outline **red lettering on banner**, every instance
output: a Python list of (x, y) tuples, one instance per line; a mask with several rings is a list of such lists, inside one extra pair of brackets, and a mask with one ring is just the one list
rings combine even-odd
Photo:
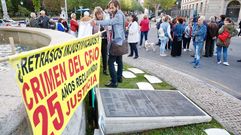
[(33, 98), (29, 98), (30, 100), (30, 102), (28, 102), (27, 98), (28, 100), (27, 93), (25, 92), (29, 91), (30, 88), (27, 83), (24, 83), (23, 85), (22, 92), (25, 103), (28, 109), (31, 110), (33, 107)]
[(47, 95), (46, 89), (43, 78), (42, 74), (40, 74), (40, 80), (42, 85), (41, 85), (44, 93), (44, 97), (48, 96)]
[(80, 56), (78, 55), (76, 56), (74, 56), (73, 59), (69, 59), (69, 65), (70, 77), (75, 76), (73, 75), (77, 74), (83, 70), (84, 70), (84, 67), (81, 63)]
[(47, 73), (46, 71), (42, 74), (44, 74), (45, 79), (48, 90), (48, 93), (52, 93), (50, 92), (52, 91), (56, 88), (55, 87), (54, 79), (51, 67), (48, 71)]
[(36, 103), (37, 105), (39, 101), (38, 98), (39, 96), (41, 100), (42, 99), (44, 98), (40, 90), (40, 85), (37, 77), (35, 77), (31, 79), (30, 82), (34, 97)]
[(87, 66), (91, 65), (94, 61), (97, 61), (100, 55), (100, 52), (98, 47), (94, 48), (96, 49), (90, 50), (85, 52), (85, 61)]
[(61, 106), (59, 102), (58, 101), (54, 103), (54, 100), (58, 97), (57, 92), (53, 94), (47, 101), (48, 108), (49, 108), (50, 115), (52, 118), (56, 111), (58, 115), (56, 115), (57, 117), (53, 120), (53, 124), (56, 130), (60, 130), (64, 123), (64, 118)]
[[(63, 61), (63, 64), (60, 64), (55, 66), (47, 71), (45, 71), (37, 76), (34, 77), (30, 79), (29, 85), (25, 82), (22, 89), (23, 94), (25, 102), (29, 110), (31, 110), (33, 107), (34, 103), (37, 104), (39, 103), (39, 100), (41, 100), (48, 96), (48, 94), (49, 94), (58, 87), (66, 80), (67, 80), (67, 76), (65, 68), (65, 64)], [(27, 97), (27, 91), (32, 90), (33, 96), (34, 97)], [(30, 102), (28, 102), (28, 99), (30, 99)], [(46, 90), (46, 86), (47, 88), (49, 90)], [(31, 89), (30, 87), (31, 85)]]
[(78, 103), (80, 103), (80, 102), (82, 99), (82, 94), (83, 90), (82, 89), (78, 91), (76, 95), (75, 93), (74, 96), (69, 99), (71, 100), (67, 101), (68, 112), (67, 110), (66, 115), (68, 115), (69, 116), (71, 112), (71, 110), (75, 108)]

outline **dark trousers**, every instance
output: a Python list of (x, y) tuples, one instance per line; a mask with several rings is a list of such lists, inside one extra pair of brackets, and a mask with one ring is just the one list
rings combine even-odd
[(206, 39), (205, 52), (205, 56), (208, 57), (212, 57), (213, 55), (214, 49), (215, 39), (213, 39), (210, 37)]
[(185, 49), (189, 49), (191, 38), (187, 38), (185, 36), (183, 39), (183, 48)]
[(240, 31), (238, 35), (239, 37), (241, 34), (241, 29), (240, 27)]
[(175, 57), (176, 56), (181, 56), (182, 50), (182, 40), (178, 41), (178, 39), (179, 38), (175, 37), (174, 38), (173, 44), (171, 52), (171, 56)]
[[(122, 77), (123, 67), (122, 56), (114, 56), (110, 54), (109, 55), (108, 64), (110, 76), (111, 77), (111, 81), (114, 85), (115, 84), (117, 83), (117, 79), (121, 79)], [(115, 61), (118, 65), (117, 73), (115, 70), (115, 67), (114, 63)]]
[(108, 45), (107, 39), (102, 39), (101, 51), (102, 57), (103, 71), (107, 71), (107, 43)]
[(138, 43), (129, 43), (130, 47), (130, 51), (132, 52), (130, 54), (132, 57), (135, 52), (135, 57), (136, 57), (140, 56), (138, 55), (137, 44)]
[(143, 37), (145, 37), (145, 41), (149, 40), (148, 39), (148, 31), (144, 32), (141, 32), (140, 45), (141, 47), (143, 42)]

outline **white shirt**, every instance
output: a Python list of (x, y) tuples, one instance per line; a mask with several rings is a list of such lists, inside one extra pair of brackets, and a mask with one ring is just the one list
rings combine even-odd
[(80, 22), (79, 25), (78, 38), (82, 38), (92, 35), (92, 32), (93, 28), (90, 23), (90, 21), (86, 22)]
[(140, 38), (140, 36), (139, 32), (140, 34), (139, 29), (139, 24), (135, 21), (136, 22), (132, 22), (130, 25), (128, 35), (128, 43), (135, 43), (139, 42)]

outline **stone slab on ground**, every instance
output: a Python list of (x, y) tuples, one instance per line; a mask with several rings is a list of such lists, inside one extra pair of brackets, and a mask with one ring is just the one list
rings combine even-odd
[(101, 124), (104, 129), (105, 134), (123, 133), (136, 132), (147, 130), (178, 126), (198, 123), (207, 122), (211, 121), (212, 118), (209, 116), (181, 93), (178, 91), (161, 91), (139, 90), (134, 90), (112, 89), (97, 89), (98, 108), (99, 112), (99, 118), (101, 118)]
[(129, 68), (127, 69), (135, 74), (144, 74), (145, 72), (137, 68)]
[(131, 72), (127, 71), (123, 71), (122, 76), (123, 74), (123, 77), (127, 79), (136, 78), (136, 75)]
[(207, 135), (230, 135), (225, 129), (211, 128), (209, 129), (204, 130)]
[(154, 76), (150, 75), (144, 75), (144, 76), (149, 82), (153, 84), (156, 83), (162, 83), (164, 81), (162, 81), (158, 78)]
[(137, 85), (140, 91), (141, 90), (155, 90), (151, 84), (147, 82), (138, 82)]

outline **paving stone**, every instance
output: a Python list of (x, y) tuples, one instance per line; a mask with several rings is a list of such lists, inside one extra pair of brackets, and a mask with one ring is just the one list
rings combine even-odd
[(135, 74), (144, 74), (144, 71), (141, 70), (137, 68), (129, 68), (127, 69)]
[(162, 83), (162, 81), (158, 78), (154, 76), (150, 75), (144, 75), (144, 76), (149, 82), (153, 84), (156, 83)]
[(155, 90), (151, 84), (147, 82), (138, 82), (137, 85), (140, 90)]
[(212, 128), (204, 130), (205, 131), (207, 135), (230, 135), (226, 130), (222, 129), (215, 128)]
[(127, 71), (123, 71), (123, 74), (122, 74), (124, 78), (130, 79), (131, 78), (136, 78), (136, 74), (135, 76), (132, 72)]

